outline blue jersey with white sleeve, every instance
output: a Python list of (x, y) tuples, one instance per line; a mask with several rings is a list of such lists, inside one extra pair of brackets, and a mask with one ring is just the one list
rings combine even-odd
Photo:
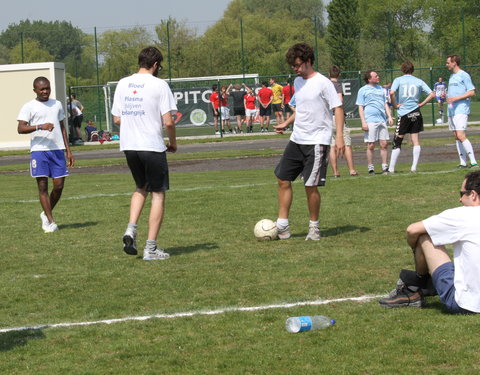
[[(470, 75), (461, 69), (460, 71), (451, 75), (449, 79), (448, 88), (448, 92), (447, 97), (453, 97), (461, 95), (471, 90), (475, 90), (475, 87), (472, 82)], [(467, 98), (448, 104), (448, 116), (453, 116), (457, 114), (470, 114), (470, 98)]]
[(399, 116), (403, 116), (418, 108), (418, 103), (422, 92), (429, 96), (432, 91), (428, 85), (422, 80), (409, 74), (407, 74), (395, 79), (392, 84), (391, 91), (395, 92), (397, 103), (401, 105), (397, 111)]
[(368, 84), (359, 89), (357, 96), (356, 105), (360, 105), (364, 107), (365, 122), (369, 123), (373, 123), (386, 122), (386, 113), (385, 109), (386, 99), (385, 92), (382, 86), (378, 85), (374, 86)]

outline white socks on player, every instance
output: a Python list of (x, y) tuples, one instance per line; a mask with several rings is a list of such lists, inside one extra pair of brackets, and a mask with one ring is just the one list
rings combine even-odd
[(417, 168), (418, 163), (420, 154), (421, 152), (421, 146), (419, 145), (417, 145), (413, 147), (413, 159), (411, 169), (411, 171), (415, 172)]
[(392, 150), (390, 160), (390, 164), (388, 168), (388, 171), (392, 173), (396, 172), (395, 171), (395, 168), (398, 158), (400, 154), (401, 150), (400, 148), (397, 148)]
[(281, 229), (285, 229), (289, 225), (289, 221), (288, 218), (284, 219), (285, 218), (277, 218), (276, 225), (277, 223), (277, 228)]
[(469, 157), (471, 165), (472, 164), (476, 164), (476, 160), (474, 154), (473, 148), (470, 141), (468, 139), (464, 139), (466, 140), (462, 142), (462, 144), (467, 156)]
[[(459, 157), (460, 161), (460, 165), (465, 166), (466, 166), (467, 163), (466, 158), (466, 151), (461, 141), (457, 140), (456, 143), (457, 150)], [(471, 144), (470, 145), (471, 147)]]

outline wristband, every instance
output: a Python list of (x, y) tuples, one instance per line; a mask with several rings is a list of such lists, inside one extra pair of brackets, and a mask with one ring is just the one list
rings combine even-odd
[(40, 130), (43, 130), (43, 125), (41, 125), (43, 124), (39, 125)]

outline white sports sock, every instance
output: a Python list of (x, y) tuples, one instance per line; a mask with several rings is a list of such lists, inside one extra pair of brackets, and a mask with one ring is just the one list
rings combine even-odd
[(462, 142), (462, 144), (467, 156), (469, 157), (471, 165), (476, 163), (476, 160), (474, 154), (473, 148), (470, 141), (467, 138), (466, 140)]
[(319, 223), (318, 219), (317, 221), (314, 221), (310, 220), (309, 222), (309, 226), (312, 226), (319, 227)]
[(419, 145), (413, 147), (413, 159), (411, 169), (412, 171), (416, 171), (421, 151), (421, 146)]
[(146, 244), (145, 248), (148, 250), (154, 250), (157, 246), (156, 241), (154, 240), (146, 240)]
[(394, 173), (396, 164), (401, 151), (400, 147), (392, 150), (390, 160), (390, 164), (388, 168), (389, 172), (390, 172)]
[(457, 140), (456, 142), (457, 150), (459, 156), (460, 162), (460, 164), (465, 166), (467, 162), (466, 159), (466, 152), (464, 147), (461, 141)]
[(289, 224), (289, 222), (288, 218), (284, 219), (285, 218), (277, 218), (276, 224), (277, 222), (277, 228), (282, 229), (286, 228)]

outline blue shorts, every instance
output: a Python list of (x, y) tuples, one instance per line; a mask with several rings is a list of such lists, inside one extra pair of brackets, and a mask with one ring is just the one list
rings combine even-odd
[(444, 103), (445, 101), (445, 97), (436, 96), (437, 103), (438, 102)]
[(69, 175), (69, 173), (66, 165), (66, 161), (65, 157), (64, 150), (55, 150), (51, 151), (31, 151), (31, 157), (30, 168), (31, 176), (35, 178), (40, 177), (61, 178)]
[(433, 283), (442, 303), (445, 305), (449, 312), (459, 314), (473, 314), (473, 312), (464, 309), (459, 306), (455, 300), (454, 272), (454, 266), (452, 262), (447, 262), (440, 266), (434, 271), (432, 275), (432, 279)]

